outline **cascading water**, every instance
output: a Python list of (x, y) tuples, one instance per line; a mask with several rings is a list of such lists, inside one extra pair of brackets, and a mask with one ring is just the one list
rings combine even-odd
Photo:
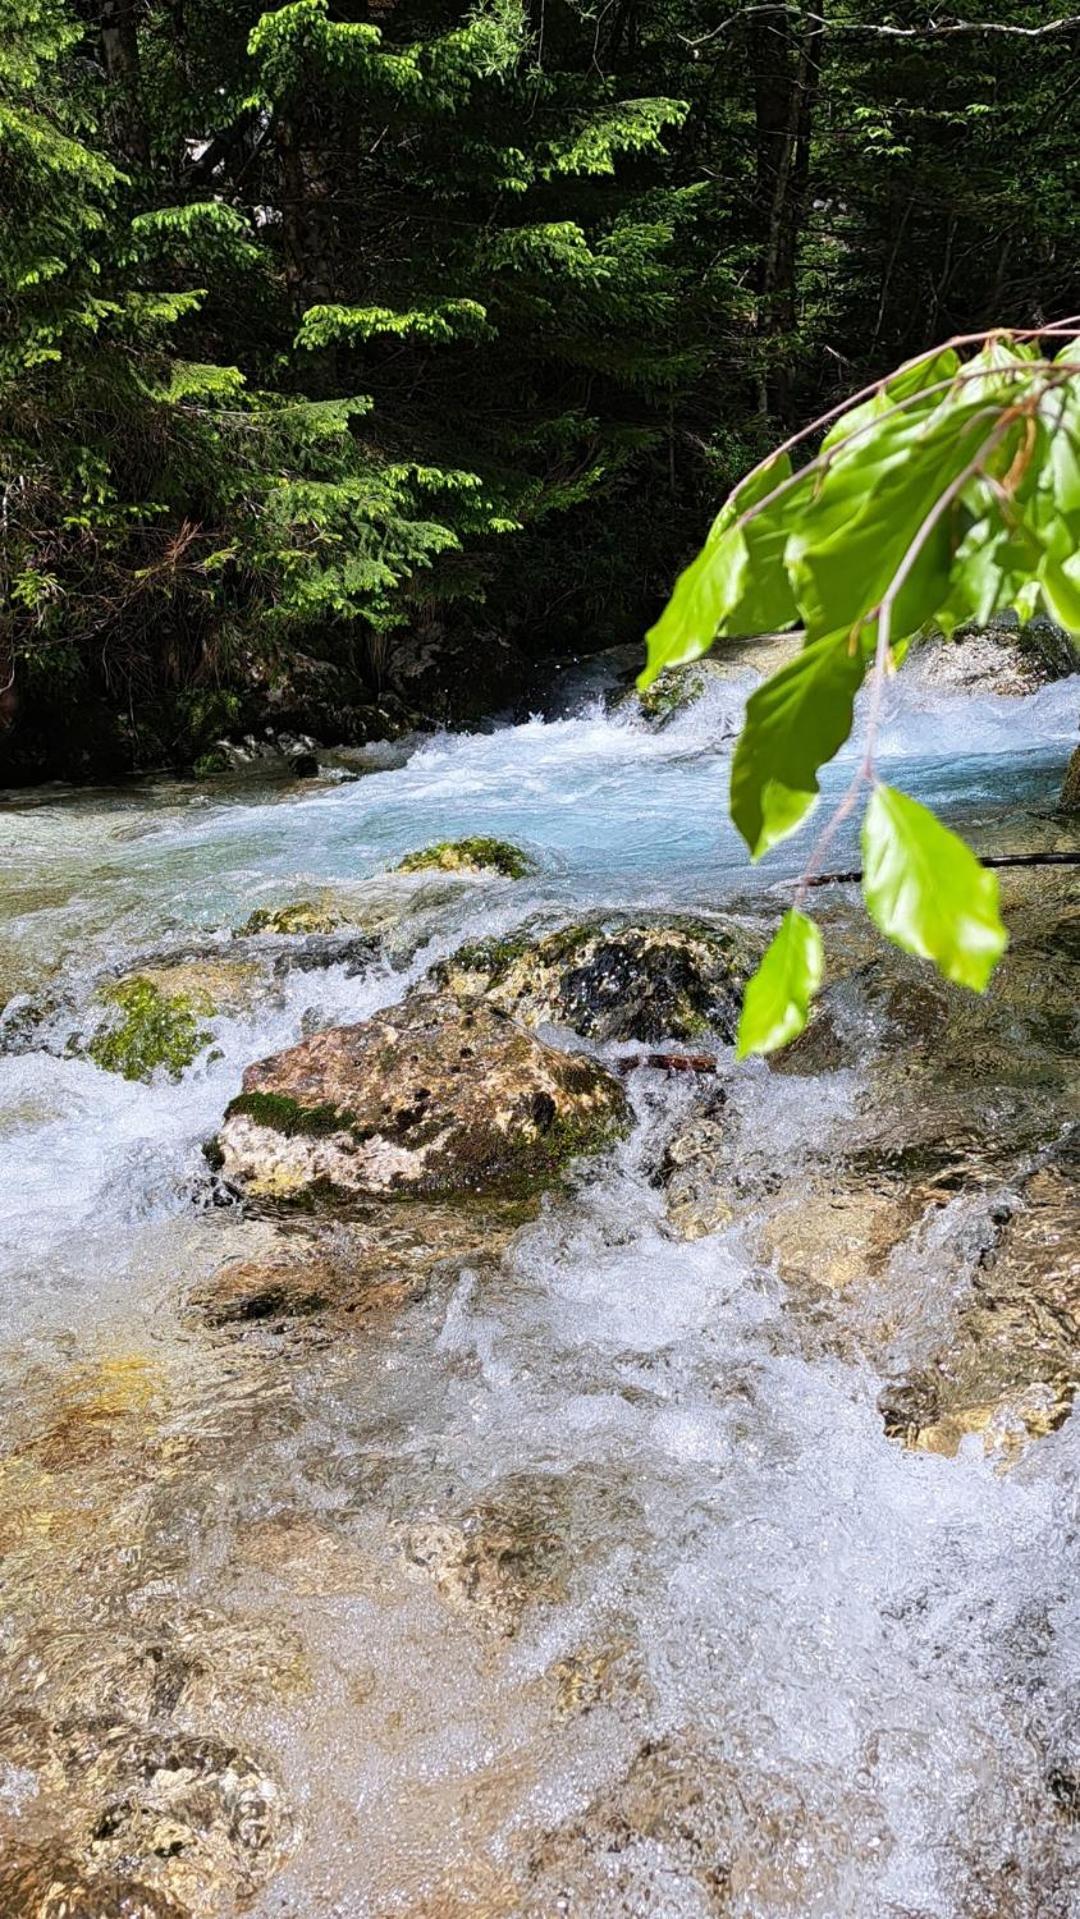
[[(944, 1350), (1003, 1215), (1019, 1207), (1074, 1117), (1058, 1057), (1076, 1044), (1065, 1013), (1046, 1020), (1047, 1052), (941, 1092), (956, 1137), (975, 1121), (1002, 1146), (970, 1181), (930, 1166), (903, 1077), (868, 1096), (868, 1063), (846, 1055), (797, 1074), (716, 1054), (734, 1207), (698, 1238), (673, 1233), (661, 1178), (666, 1152), (704, 1097), (685, 1076), (633, 1075), (636, 1128), (616, 1152), (578, 1169), (499, 1257), (480, 1252), (368, 1325), (224, 1334), (193, 1318), (189, 1298), (228, 1255), (261, 1255), (280, 1228), (221, 1203), (202, 1153), (247, 1064), (314, 1030), (389, 1006), (463, 940), (602, 910), (774, 914), (798, 848), (750, 871), (726, 815), (727, 760), (746, 686), (722, 685), (660, 732), (597, 702), (568, 717), (424, 743), (394, 767), (300, 794), (169, 786), (12, 797), (4, 807), (0, 991), (12, 992), (0, 1069), (0, 1256), (8, 1407), (0, 1469), (0, 1544), (7, 1555), (0, 1643), (0, 1840), (16, 1852), (72, 1854), (65, 1809), (116, 1777), (87, 1845), (115, 1881), (160, 1871), (172, 1901), (102, 1911), (252, 1913), (259, 1919), (548, 1919), (559, 1912), (595, 1919), (1063, 1919), (1080, 1912), (1077, 1437), (1071, 1418), (1025, 1446), (986, 1448), (976, 1424), (950, 1448), (905, 1448), (882, 1415), (882, 1393)], [(376, 954), (258, 971), (247, 1003), (212, 1019), (212, 1043), (176, 1082), (129, 1083), (68, 1050), (103, 974), (188, 951), (228, 957), (252, 908), (332, 890), (381, 941)], [(1077, 716), (1077, 679), (1020, 699), (934, 696), (914, 675), (891, 692), (890, 779), (937, 804), (984, 848), (1048, 815)], [(892, 1115), (908, 1145), (869, 1196), (880, 1212), (937, 1180), (866, 1284), (860, 1268), (833, 1286), (803, 1285), (783, 1252), (784, 1207), (847, 1206), (853, 1157)], [(518, 841), (537, 863), (526, 881), (393, 875), (398, 857), (432, 839), (482, 833)], [(855, 945), (851, 1007), (869, 1060), (878, 1041), (856, 919), (833, 906), (830, 936)], [(133, 1866), (131, 1779), (156, 1780), (136, 1835), (151, 1868)], [(902, 1017), (917, 1004), (920, 974), (897, 962)]]

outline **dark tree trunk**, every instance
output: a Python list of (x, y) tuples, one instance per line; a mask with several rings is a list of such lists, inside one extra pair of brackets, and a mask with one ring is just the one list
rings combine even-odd
[(785, 346), (795, 329), (797, 314), (797, 260), (806, 208), (815, 105), (819, 86), (824, 25), (823, 0), (793, 26), (785, 13), (763, 14), (753, 27), (751, 40), (755, 102), (757, 188), (764, 229), (758, 282), (759, 298), (758, 328), (763, 355), (758, 397), (764, 413), (784, 415), (787, 409), (791, 371)]
[(115, 94), (116, 103), (115, 118), (121, 148), (125, 156), (140, 165), (148, 164), (150, 155), (149, 140), (142, 97), (140, 57), (137, 28), (137, 0), (103, 0), (101, 11), (101, 44), (106, 77)]

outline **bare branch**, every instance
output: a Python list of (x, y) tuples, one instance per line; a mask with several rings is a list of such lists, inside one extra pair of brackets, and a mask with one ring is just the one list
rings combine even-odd
[(818, 14), (806, 12), (790, 0), (763, 0), (763, 3), (740, 8), (707, 34), (695, 38), (679, 35), (686, 45), (697, 48), (713, 42), (742, 20), (780, 15), (816, 26), (822, 32), (830, 35), (840, 33), (866, 38), (884, 38), (907, 42), (919, 42), (949, 37), (1003, 36), (1037, 41), (1080, 33), (1080, 15), (1059, 18), (1036, 27), (1027, 27), (990, 21), (929, 22), (926, 26), (900, 27), (884, 24), (834, 21)]

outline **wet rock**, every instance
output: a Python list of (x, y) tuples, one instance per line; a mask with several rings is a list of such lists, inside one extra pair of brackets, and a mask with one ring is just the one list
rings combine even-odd
[(1065, 813), (1074, 814), (1080, 813), (1080, 746), (1077, 746), (1070, 757), (1063, 780), (1059, 803), (1060, 810)]
[(421, 1200), (371, 1203), (330, 1234), (291, 1235), (263, 1256), (228, 1260), (190, 1295), (191, 1310), (213, 1326), (239, 1333), (330, 1324), (378, 1330), (392, 1323), (406, 1305), (424, 1297), (433, 1279), (444, 1271), (455, 1276), (462, 1263), (486, 1263), (501, 1254), (514, 1232), (536, 1213), (539, 1196), (475, 1199), (467, 1205)]
[(267, 934), (283, 936), (331, 934), (349, 921), (346, 910), (327, 896), (317, 900), (305, 900), (290, 902), (274, 907), (262, 907), (255, 910), (239, 931), (240, 937)]
[(654, 923), (589, 922), (544, 934), (525, 929), (511, 937), (462, 947), (435, 971), (435, 978), (465, 1004), (481, 998), (530, 1026), (549, 1024), (566, 1026), (585, 1037), (602, 1041), (692, 1040), (713, 1032), (728, 1040), (734, 1037), (749, 958), (749, 943), (741, 931), (698, 921), (671, 920)]
[(187, 1910), (166, 1893), (146, 1885), (129, 1875), (113, 1876), (88, 1869), (61, 1849), (46, 1846), (30, 1849), (21, 1848), (0, 1865), (0, 1910), (11, 1919), (187, 1919)]
[(666, 1214), (672, 1229), (679, 1238), (692, 1241), (724, 1228), (734, 1218), (734, 1199), (729, 1180), (725, 1177), (730, 1133), (726, 1115), (726, 1101), (721, 1093), (682, 1124), (668, 1142), (658, 1172), (658, 1182), (666, 1188)]
[(891, 1255), (925, 1211), (926, 1195), (918, 1188), (898, 1184), (876, 1188), (866, 1183), (845, 1186), (832, 1180), (823, 1190), (803, 1190), (779, 1203), (765, 1216), (757, 1236), (762, 1256), (772, 1263), (786, 1284), (811, 1284), (838, 1293), (881, 1276)]
[(117, 984), (130, 984), (136, 976), (166, 1000), (183, 999), (204, 1016), (213, 1013), (232, 1016), (249, 1013), (269, 994), (270, 984), (262, 967), (255, 961), (223, 956), (188, 957), (141, 963), (136, 975), (127, 975)]
[[(686, 666), (665, 669), (648, 688), (630, 695), (638, 704), (643, 717), (659, 729), (698, 703), (714, 683), (724, 683), (748, 673), (755, 673), (763, 679), (770, 677), (795, 655), (801, 643), (797, 635), (773, 634), (722, 642), (707, 657)], [(732, 733), (737, 729), (733, 720)]]
[(339, 1532), (309, 1515), (302, 1513), (285, 1513), (253, 1523), (239, 1534), (234, 1551), (234, 1560), (241, 1568), (258, 1573), (261, 1587), (268, 1577), (279, 1582), (293, 1593), (307, 1597), (355, 1595), (370, 1591), (376, 1583), (370, 1562)]
[(734, 1768), (703, 1749), (696, 1735), (673, 1733), (644, 1741), (621, 1777), (597, 1794), (585, 1810), (545, 1837), (534, 1850), (528, 1866), (532, 1892), (524, 1907), (530, 1919), (547, 1912), (618, 1914), (686, 1910), (720, 1919), (732, 1911), (733, 1814), (738, 1802)]
[(267, 727), (261, 736), (250, 733), (237, 740), (223, 738), (214, 743), (214, 767), (204, 766), (203, 771), (227, 771), (236, 773), (271, 774), (292, 773), (301, 777), (304, 768), (314, 762), (316, 773), (319, 769), (317, 741), (308, 734), (279, 731)]
[(987, 693), (1016, 697), (1031, 693), (1041, 685), (1075, 670), (1065, 635), (1043, 622), (1026, 628), (998, 621), (982, 629), (968, 628), (948, 642), (935, 636), (912, 646), (905, 668), (928, 692)]
[(632, 1642), (629, 1638), (618, 1638), (606, 1643), (583, 1646), (559, 1660), (549, 1669), (548, 1677), (554, 1682), (556, 1713), (560, 1719), (575, 1719), (627, 1692), (641, 1693), (647, 1690), (647, 1683)]
[(163, 990), (148, 977), (139, 976), (112, 983), (100, 990), (99, 997), (110, 1010), (86, 1046), (87, 1055), (103, 1070), (116, 1073), (127, 1079), (147, 1081), (160, 1069), (176, 1080), (210, 1042), (211, 1032), (202, 1022), (215, 1012), (211, 997), (200, 989), (193, 993)]
[(1013, 1207), (1004, 1210), (995, 1245), (985, 1254), (957, 1307), (952, 1324), (931, 1360), (886, 1389), (880, 1401), (887, 1432), (913, 1448), (953, 1456), (967, 1434), (982, 1434), (986, 1449), (1013, 1453), (1026, 1439), (1046, 1435), (1069, 1415), (1076, 1387), (1080, 1346), (1080, 1261), (1075, 1230), (1080, 1189), (1080, 1158), (1075, 1141), (1027, 1178)]
[(548, 1485), (537, 1479), (503, 1489), (498, 1497), (482, 1502), (457, 1522), (430, 1520), (411, 1527), (406, 1540), (407, 1560), (429, 1573), (440, 1595), (451, 1607), (500, 1634), (513, 1635), (528, 1604), (539, 1601), (551, 1603), (564, 1596), (565, 1550), (560, 1532), (559, 1481), (554, 1477)]
[(94, 1919), (176, 1919), (177, 1914), (206, 1919), (238, 1901), (246, 1903), (281, 1866), (297, 1841), (297, 1827), (278, 1785), (264, 1765), (241, 1746), (219, 1736), (88, 1718), (34, 1724), (29, 1716), (20, 1725), (3, 1727), (5, 1756), (36, 1781), (24, 1852), (5, 1866), (4, 1890), (28, 1904), (3, 1903), (5, 1914), (41, 1913), (43, 1919), (65, 1919), (72, 1912)]
[(542, 1044), (493, 1007), (418, 995), (356, 1026), (332, 1028), (246, 1070), (241, 1093), (228, 1110), (213, 1151), (224, 1179), (250, 1197), (274, 1202), (316, 1198), (486, 1193), (550, 1181), (571, 1156), (599, 1150), (628, 1126), (626, 1095), (618, 1081), (592, 1061)]
[(455, 841), (439, 842), (410, 853), (400, 861), (397, 870), (404, 873), (429, 871), (473, 873), (491, 872), (505, 878), (516, 879), (523, 877), (533, 869), (533, 863), (523, 851), (512, 843), (489, 837), (473, 837)]
[(505, 1637), (517, 1632), (527, 1607), (565, 1600), (571, 1571), (587, 1563), (592, 1552), (608, 1550), (613, 1528), (629, 1524), (633, 1503), (617, 1485), (599, 1481), (591, 1470), (582, 1468), (563, 1473), (519, 1473), (501, 1482), (492, 1492), (464, 1510), (419, 1521), (409, 1528), (404, 1542), (406, 1560), (430, 1575), (440, 1596), (455, 1611), (482, 1628)]
[(73, 1368), (58, 1380), (46, 1421), (33, 1432), (21, 1449), (21, 1457), (33, 1459), (51, 1473), (84, 1467), (122, 1446), (137, 1443), (154, 1403), (161, 1403), (163, 1379), (141, 1354), (118, 1355)]

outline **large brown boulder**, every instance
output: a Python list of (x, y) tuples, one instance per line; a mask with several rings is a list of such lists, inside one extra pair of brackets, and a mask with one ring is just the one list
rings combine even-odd
[(627, 1128), (628, 1106), (622, 1084), (593, 1060), (544, 1045), (503, 1013), (483, 1003), (461, 1006), (453, 998), (417, 995), (357, 1025), (331, 1028), (248, 1068), (212, 1151), (226, 1181), (255, 1198), (290, 1201), (327, 1197), (379, 1197), (517, 1191), (548, 1179), (573, 1155), (598, 1150)]

